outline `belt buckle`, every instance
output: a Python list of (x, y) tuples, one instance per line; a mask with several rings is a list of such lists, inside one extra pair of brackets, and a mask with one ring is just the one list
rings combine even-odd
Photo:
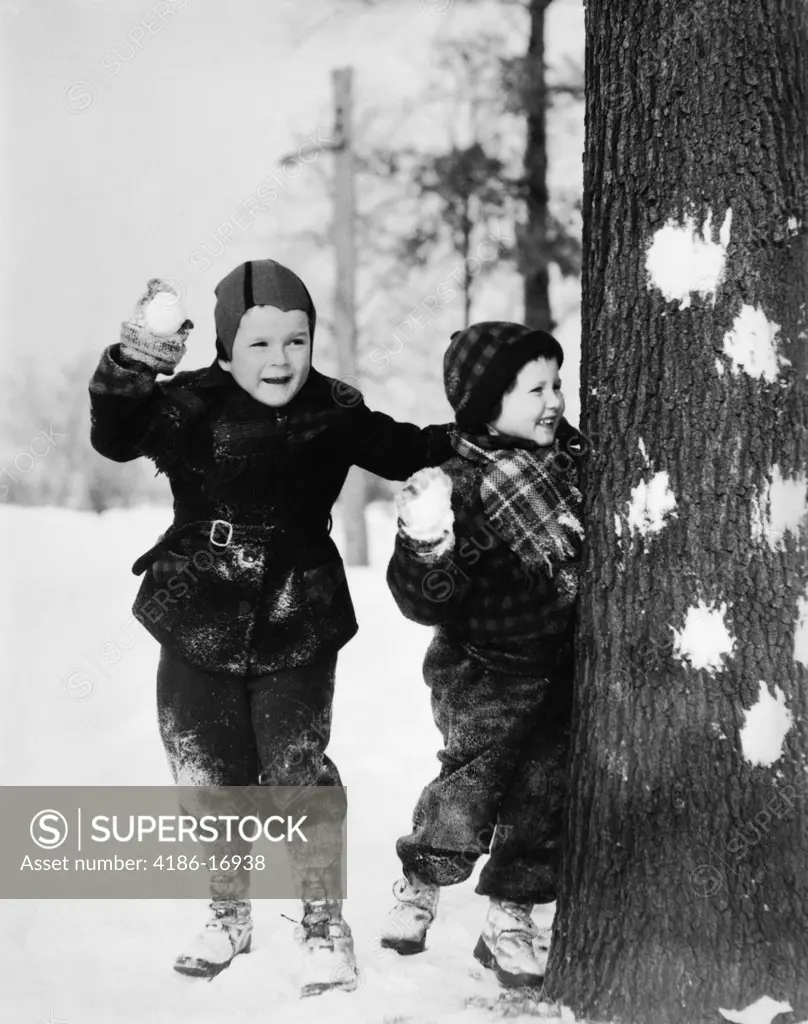
[[(209, 538), (211, 544), (218, 548), (225, 549), (230, 545), (233, 535), (233, 525), (227, 520), (217, 519), (212, 522)], [(223, 543), (218, 542), (215, 537), (217, 526), (226, 527), (228, 531), (227, 540)]]

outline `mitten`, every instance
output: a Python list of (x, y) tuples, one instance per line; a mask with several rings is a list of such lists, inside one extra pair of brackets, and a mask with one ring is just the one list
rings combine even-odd
[[(188, 556), (180, 554), (171, 550), (164, 550), (152, 564), (152, 574), (155, 581), (162, 584), (167, 582), (174, 577), (182, 573), (190, 560)], [(164, 535), (159, 535), (157, 543), (163, 541)]]
[(432, 543), (443, 542), (453, 535), (453, 514), (451, 505), (452, 481), (440, 467), (421, 469), (408, 480), (396, 497), (396, 504), (399, 521), (399, 529), (413, 540)]
[(146, 293), (140, 298), (130, 319), (122, 324), (120, 339), (120, 353), (125, 358), (143, 363), (158, 372), (171, 376), (185, 353), (187, 336), (194, 325), (186, 316), (180, 297), (170, 284), (155, 278), (148, 281)]

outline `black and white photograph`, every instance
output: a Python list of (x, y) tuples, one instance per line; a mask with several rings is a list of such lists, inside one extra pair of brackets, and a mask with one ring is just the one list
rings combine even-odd
[(808, 1024), (808, 0), (0, 0), (2, 165), (0, 448), (3, 655), (0, 751), (0, 1020), (5, 1024), (601, 1024)]

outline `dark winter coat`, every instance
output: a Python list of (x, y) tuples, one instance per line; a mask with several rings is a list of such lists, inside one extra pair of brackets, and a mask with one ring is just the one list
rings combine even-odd
[[(388, 584), (401, 611), (408, 618), (421, 624), (445, 627), (446, 635), (484, 664), (507, 671), (534, 671), (555, 666), (559, 671), (572, 662), (575, 608), (580, 570), (580, 550), (551, 577), (542, 568), (526, 566), (487, 521), (480, 495), (481, 467), (456, 453), (441, 467), (452, 481), (452, 508), (454, 515), (454, 542), (450, 550), (436, 556), (436, 546), (413, 540), (399, 530), (387, 574)], [(563, 419), (556, 435), (563, 445), (580, 435)], [(571, 470), (578, 478), (578, 462)], [(470, 441), (482, 441), (468, 434)]]
[(308, 663), (342, 647), (356, 633), (357, 625), (341, 558), (330, 535), (330, 514), (352, 464), (389, 479), (403, 480), (421, 468), (443, 462), (452, 451), (445, 427), (416, 428), (367, 409), (359, 392), (312, 369), (305, 385), (286, 407), (270, 408), (253, 399), (217, 364), (157, 383), (154, 372), (141, 364), (123, 361), (117, 344), (105, 351), (90, 384), (93, 447), (103, 455), (120, 463), (145, 455), (168, 477), (174, 497), (174, 521), (163, 542), (140, 558), (132, 570), (142, 574), (166, 548), (188, 557), (189, 563), (163, 585), (148, 571), (135, 601), (134, 615), (158, 641), (187, 661), (213, 673), (253, 676)]

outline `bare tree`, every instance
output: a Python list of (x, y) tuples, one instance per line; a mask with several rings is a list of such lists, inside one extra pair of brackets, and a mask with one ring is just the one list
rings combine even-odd
[(525, 57), (505, 65), (506, 78), (516, 106), (524, 111), (526, 126), (524, 161), (524, 192), (526, 220), (518, 235), (519, 266), (524, 282), (524, 322), (536, 328), (551, 331), (554, 325), (550, 307), (549, 283), (548, 230), (550, 216), (547, 177), (547, 143), (546, 132), (547, 90), (545, 76), (545, 14), (551, 0), (529, 0), (527, 5), (530, 21), (529, 37)]

